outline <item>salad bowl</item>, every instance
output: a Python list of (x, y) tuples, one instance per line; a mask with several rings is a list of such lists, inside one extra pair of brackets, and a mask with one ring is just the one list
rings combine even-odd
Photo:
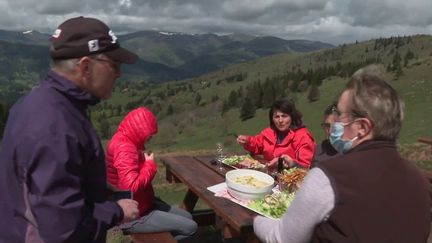
[(266, 195), (272, 193), (272, 189), (274, 186), (275, 181), (271, 176), (265, 173), (256, 170), (248, 169), (238, 169), (236, 170), (232, 170), (226, 173), (225, 180), (227, 185), (228, 191), (232, 196), (238, 199), (246, 200), (263, 198)]

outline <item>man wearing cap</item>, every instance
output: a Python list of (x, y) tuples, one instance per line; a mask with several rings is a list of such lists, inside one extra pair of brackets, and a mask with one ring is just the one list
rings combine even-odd
[(133, 63), (137, 61), (136, 55), (120, 47), (114, 33), (103, 22), (92, 18), (79, 17), (67, 20), (58, 27), (51, 39), (51, 56), (53, 60), (52, 68), (40, 84), (15, 103), (10, 112), (0, 150), (0, 242), (105, 242), (107, 230), (117, 224), (135, 219), (138, 215), (137, 202), (129, 199), (123, 199), (116, 202), (107, 201), (106, 192), (107, 191), (104, 152), (99, 139), (87, 114), (87, 108), (110, 96), (116, 79), (121, 76), (120, 63)]

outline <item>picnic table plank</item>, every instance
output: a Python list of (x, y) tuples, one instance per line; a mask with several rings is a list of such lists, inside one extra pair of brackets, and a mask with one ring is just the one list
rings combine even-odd
[(223, 164), (223, 162), (221, 166), (213, 164), (210, 161), (216, 158), (214, 156), (206, 155), (202, 155), (200, 156), (194, 156), (194, 158), (210, 169), (223, 177), (225, 177), (226, 172), (227, 172), (233, 169), (225, 164)]

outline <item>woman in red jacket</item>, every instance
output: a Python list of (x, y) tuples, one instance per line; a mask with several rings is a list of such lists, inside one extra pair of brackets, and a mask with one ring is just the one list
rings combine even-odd
[(128, 113), (124, 119), (120, 124), (117, 131), (107, 145), (106, 157), (108, 182), (122, 190), (131, 190), (133, 194), (133, 199), (139, 202), (138, 208), (141, 216), (138, 220), (121, 225), (121, 228), (125, 234), (170, 231), (177, 240), (185, 238), (196, 232), (197, 224), (193, 221), (190, 213), (180, 208), (172, 207), (160, 199), (155, 197), (152, 185), (152, 181), (157, 171), (157, 164), (155, 163), (153, 153), (145, 153), (144, 148), (145, 143), (157, 132), (157, 122), (155, 117), (151, 111), (144, 107), (140, 107)]
[(279, 157), (283, 159), (285, 167), (299, 166), (305, 168), (309, 168), (314, 154), (315, 144), (314, 139), (302, 122), (302, 114), (296, 108), (293, 102), (289, 100), (283, 99), (275, 102), (270, 109), (269, 114), (270, 127), (264, 129), (258, 135), (254, 136), (238, 135), (237, 142), (253, 155), (262, 154), (267, 163), (268, 168), (272, 169), (276, 168)]

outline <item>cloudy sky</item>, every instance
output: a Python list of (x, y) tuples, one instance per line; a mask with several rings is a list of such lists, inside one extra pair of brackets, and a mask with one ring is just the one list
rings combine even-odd
[(51, 33), (60, 23), (69, 18), (81, 15), (86, 16), (96, 17), (107, 23), (117, 34), (143, 30), (154, 30), (180, 32), (193, 34), (198, 33), (214, 33), (218, 34), (237, 33), (243, 33), (255, 35), (269, 35), (276, 36), (286, 39), (306, 39), (326, 42), (334, 44), (349, 43), (374, 38), (401, 35), (424, 34), (432, 34), (432, 0), (0, 0), (0, 29), (7, 30), (38, 30), (44, 32)]

